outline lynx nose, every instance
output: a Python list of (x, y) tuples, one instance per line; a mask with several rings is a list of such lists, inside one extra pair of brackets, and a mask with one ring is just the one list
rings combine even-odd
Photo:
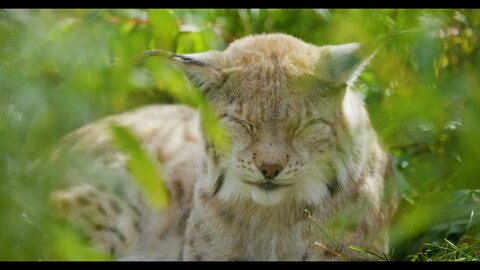
[(262, 163), (260, 167), (259, 165), (259, 168), (264, 177), (268, 179), (271, 179), (275, 177), (282, 171), (284, 167), (277, 163)]

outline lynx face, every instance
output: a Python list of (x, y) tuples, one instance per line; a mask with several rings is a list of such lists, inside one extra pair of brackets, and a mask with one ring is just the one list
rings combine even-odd
[(225, 52), (212, 51), (196, 54), (175, 56), (192, 81), (201, 88), (216, 111), (220, 122), (230, 134), (232, 146), (228, 153), (222, 153), (211, 147), (207, 149), (210, 159), (210, 174), (212, 190), (226, 200), (246, 199), (265, 205), (272, 205), (284, 200), (305, 201), (312, 204), (323, 199), (328, 192), (328, 185), (335, 173), (334, 165), (337, 152), (338, 130), (342, 123), (342, 101), (349, 83), (361, 64), (361, 58), (357, 56), (359, 46), (355, 44), (317, 47), (286, 35), (266, 35), (252, 36), (233, 42)]
[[(225, 170), (226, 177), (232, 185), (231, 192), (227, 187), (225, 191), (230, 191), (229, 198), (236, 195), (251, 196), (253, 200), (265, 204), (272, 204), (289, 195), (302, 198), (310, 192), (307, 187), (313, 188), (309, 183), (313, 183), (323, 178), (328, 180), (328, 176), (332, 174), (331, 168), (326, 166), (319, 170), (319, 164), (326, 152), (333, 148), (336, 140), (332, 125), (328, 117), (324, 117), (303, 97), (295, 97), (285, 98), (293, 101), (274, 101), (269, 104), (265, 102), (250, 102), (234, 101), (220, 113), (222, 123), (227, 129), (232, 139), (232, 151), (225, 156)], [(262, 106), (273, 109), (277, 112), (266, 119), (267, 112), (258, 112)], [(325, 193), (325, 187), (321, 182), (311, 191)]]

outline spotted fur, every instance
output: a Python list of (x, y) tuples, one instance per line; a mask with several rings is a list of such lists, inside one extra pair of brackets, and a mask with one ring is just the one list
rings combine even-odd
[[(126, 168), (126, 157), (111, 146), (106, 126), (110, 120), (132, 128), (150, 154), (162, 165), (173, 202), (165, 212), (159, 213), (152, 210), (141, 196), (132, 199), (83, 185), (56, 192), (54, 198), (59, 210), (73, 204), (68, 213), (82, 218), (94, 244), (110, 251), (117, 259), (218, 260), (319, 260), (376, 259), (348, 248), (351, 244), (379, 253), (388, 253), (387, 225), (395, 211), (395, 190), (389, 176), (389, 160), (379, 143), (360, 95), (353, 90), (353, 83), (368, 60), (357, 43), (334, 46), (315, 46), (285, 34), (250, 35), (234, 42), (224, 52), (216, 51), (185, 55), (175, 55), (172, 59), (204, 93), (231, 139), (230, 150), (219, 149), (205, 140), (209, 135), (200, 133), (198, 112), (185, 106), (173, 105), (151, 106), (109, 118), (86, 126), (71, 135), (77, 148), (93, 149), (101, 166), (113, 171), (121, 171), (125, 191), (137, 190)], [(90, 223), (99, 216), (103, 221), (92, 229)], [(120, 229), (119, 221), (126, 220)]]

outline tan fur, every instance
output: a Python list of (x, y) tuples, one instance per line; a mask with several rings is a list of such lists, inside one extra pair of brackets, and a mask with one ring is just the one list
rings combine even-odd
[[(147, 150), (163, 164), (171, 192), (185, 189), (182, 201), (174, 197), (174, 202), (166, 212), (158, 214), (145, 209), (148, 225), (136, 232), (136, 237), (130, 237), (132, 244), (115, 253), (117, 257), (131, 259), (172, 259), (181, 257), (186, 260), (309, 260), (376, 259), (368, 255), (351, 250), (349, 244), (379, 253), (388, 253), (387, 228), (395, 207), (393, 194), (386, 196), (384, 190), (392, 184), (386, 181), (388, 157), (379, 145), (360, 96), (352, 89), (353, 83), (366, 61), (357, 44), (318, 47), (284, 34), (250, 36), (234, 42), (223, 52), (214, 51), (173, 57), (176, 62), (194, 83), (202, 89), (231, 137), (231, 150), (215, 149), (214, 144), (204, 140), (198, 131), (198, 115), (190, 109), (180, 106), (157, 106), (129, 113), (88, 126), (75, 133), (84, 135), (83, 141), (91, 148), (102, 149), (101, 155), (106, 156), (105, 121), (115, 120), (132, 128), (142, 140)], [(115, 161), (125, 168), (124, 155), (114, 151)], [(184, 236), (182, 221), (188, 213), (189, 217)], [(194, 177), (196, 179), (191, 210), (190, 205)], [(159, 234), (164, 237), (157, 240), (151, 236)]]
[[(117, 259), (126, 260), (179, 260), (184, 236), (184, 230), (191, 205), (191, 200), (199, 162), (203, 159), (203, 147), (198, 125), (198, 112), (186, 106), (176, 105), (164, 105), (162, 106), (148, 106), (126, 113), (106, 118), (83, 127), (66, 137), (61, 148), (54, 155), (55, 159), (62, 158), (67, 151), (75, 154), (88, 153), (87, 158), (94, 157), (87, 163), (88, 169), (80, 171), (73, 163), (62, 178), (73, 184), (56, 191), (52, 196), (52, 204), (73, 223), (80, 226), (96, 247)], [(151, 208), (128, 172), (126, 164), (128, 157), (113, 145), (109, 128), (110, 123), (130, 128), (141, 141), (144, 148), (163, 169), (163, 178), (167, 183), (171, 197), (170, 205), (164, 212), (159, 213)], [(112, 202), (116, 203), (120, 211), (112, 209)], [(124, 192), (120, 194), (115, 190), (119, 185)]]

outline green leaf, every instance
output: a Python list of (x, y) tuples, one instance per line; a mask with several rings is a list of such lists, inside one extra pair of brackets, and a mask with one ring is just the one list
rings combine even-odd
[(169, 200), (169, 193), (164, 181), (159, 167), (142, 147), (140, 142), (134, 134), (128, 129), (111, 123), (111, 130), (114, 143), (124, 152), (128, 155), (129, 159), (127, 163), (128, 168), (133, 177), (148, 200), (152, 207), (158, 210), (163, 210), (168, 206)]
[(176, 19), (172, 11), (165, 9), (157, 9), (153, 10), (148, 10), (148, 19), (152, 26), (153, 36), (158, 45), (158, 49), (159, 48), (169, 51), (173, 51), (174, 40), (179, 31), (177, 26)]
[(53, 260), (81, 261), (102, 261), (111, 260), (110, 256), (93, 247), (86, 242), (76, 231), (69, 228), (59, 227), (61, 226), (56, 226), (52, 228), (52, 235), (54, 236), (52, 248)]
[(220, 123), (212, 107), (205, 101), (205, 102), (199, 104), (198, 108), (201, 114), (202, 125), (206, 132), (207, 140), (212, 143), (215, 149), (220, 152), (229, 152), (231, 148), (231, 138), (227, 131)]

